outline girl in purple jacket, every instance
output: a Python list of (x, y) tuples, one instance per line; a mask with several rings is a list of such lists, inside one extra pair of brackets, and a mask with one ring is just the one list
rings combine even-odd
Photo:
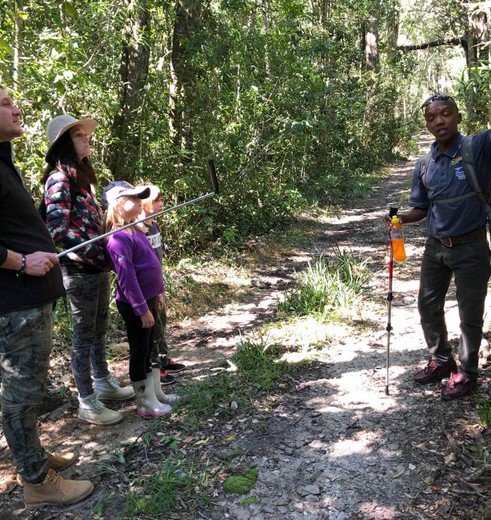
[[(126, 326), (130, 350), (129, 373), (136, 396), (137, 414), (147, 417), (159, 417), (171, 413), (172, 409), (167, 403), (174, 401), (175, 396), (166, 395), (166, 403), (159, 401), (156, 396), (151, 365), (151, 356), (156, 313), (164, 306), (164, 285), (161, 265), (148, 240), (143, 229), (134, 226), (113, 234), (108, 238), (107, 249), (112, 260), (114, 269), (117, 275), (116, 304)], [(148, 187), (141, 186), (136, 188), (123, 181), (116, 181), (105, 187), (103, 195), (103, 205), (107, 206), (106, 226), (108, 232), (138, 219), (142, 211), (142, 199), (147, 198), (150, 191)]]

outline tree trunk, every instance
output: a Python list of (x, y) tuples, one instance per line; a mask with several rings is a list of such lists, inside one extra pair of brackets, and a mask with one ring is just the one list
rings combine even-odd
[(378, 22), (375, 17), (371, 17), (364, 25), (362, 41), (364, 44), (364, 69), (379, 71), (378, 39)]
[(126, 0), (127, 6), (128, 18), (123, 36), (120, 70), (120, 78), (119, 107), (114, 118), (112, 128), (112, 135), (113, 141), (109, 149), (109, 167), (115, 179), (125, 179), (132, 182), (138, 173), (135, 168), (141, 157), (140, 119), (142, 114), (145, 96), (144, 88), (147, 81), (149, 65), (150, 49), (148, 44), (150, 33), (150, 14), (148, 6), (148, 0)]
[[(480, 84), (480, 73), (476, 67), (482, 61), (487, 59), (488, 50), (486, 43), (488, 42), (489, 36), (487, 25), (487, 15), (485, 11), (478, 9), (474, 9), (469, 12), (466, 45), (464, 46), (468, 73), (468, 79), (471, 84)], [(483, 121), (483, 113), (488, 119), (489, 113), (489, 96), (481, 91), (483, 89), (468, 88), (466, 98), (466, 106), (468, 114), (468, 131), (475, 132), (479, 130)]]
[(14, 32), (13, 65), (12, 75), (13, 81), (13, 88), (17, 90), (18, 89), (19, 77), (20, 49), (21, 33), (23, 23), (21, 18), (18, 15), (18, 10), (22, 9), (22, 4), (21, 0), (15, 0), (14, 3)]

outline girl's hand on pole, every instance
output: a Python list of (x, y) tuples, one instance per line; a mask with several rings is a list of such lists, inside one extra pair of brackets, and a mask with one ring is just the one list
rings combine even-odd
[(142, 315), (141, 314), (142, 328), (152, 328), (155, 324), (155, 320), (151, 311), (149, 310)]

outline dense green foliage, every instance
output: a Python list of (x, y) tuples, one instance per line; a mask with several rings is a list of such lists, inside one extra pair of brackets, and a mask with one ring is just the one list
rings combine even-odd
[[(93, 142), (93, 156), (102, 186), (111, 178), (124, 178), (134, 183), (151, 181), (162, 186), (167, 207), (210, 191), (206, 159), (214, 156), (223, 195), (169, 214), (165, 222), (168, 256), (176, 258), (184, 251), (205, 246), (211, 240), (226, 244), (269, 230), (307, 204), (336, 204), (365, 185), (364, 179), (394, 158), (394, 152), (413, 127), (413, 104), (425, 90), (432, 90), (434, 85), (424, 85), (420, 58), (396, 48), (398, 32), (403, 27), (415, 38), (431, 38), (431, 31), (459, 32), (466, 18), (453, 2), (439, 3), (438, 11), (447, 9), (449, 17), (430, 17), (422, 30), (406, 21), (418, 11), (402, 9), (406, 2), (375, 0), (335, 2), (312, 2), (304, 0), (163, 0), (91, 0), (86, 2), (17, 0), (0, 5), (0, 81), (13, 89), (24, 111), (27, 137), (17, 144), (17, 160), (33, 193), (39, 194), (46, 147), (45, 128), (50, 118), (63, 112), (97, 118), (98, 124)], [(441, 50), (434, 69), (442, 76), (445, 52)], [(482, 76), (475, 72), (472, 82), (484, 91)], [(374, 45), (368, 54), (367, 41)]]

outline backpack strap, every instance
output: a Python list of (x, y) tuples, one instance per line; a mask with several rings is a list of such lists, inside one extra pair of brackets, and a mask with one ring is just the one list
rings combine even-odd
[(430, 161), (431, 157), (431, 151), (424, 156), (423, 157), (420, 166), (420, 178), (426, 190), (427, 190), (426, 174), (428, 165)]
[(437, 205), (455, 202), (467, 199), (468, 198), (478, 196), (476, 192), (472, 191), (465, 194), (454, 197), (442, 199), (436, 199), (430, 200), (430, 204)]
[(488, 220), (491, 222), (491, 207), (488, 203), (479, 183), (478, 183), (474, 167), (474, 162), (472, 146), (472, 139), (469, 137), (464, 137), (462, 144), (462, 163), (467, 180), (471, 188), (479, 199), (484, 208), (485, 208)]

